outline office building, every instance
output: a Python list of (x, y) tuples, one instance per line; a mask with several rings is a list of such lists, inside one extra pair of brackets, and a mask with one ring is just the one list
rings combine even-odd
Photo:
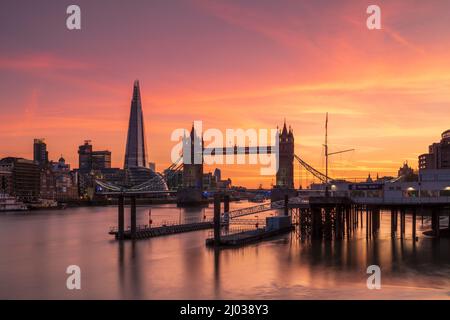
[(44, 139), (34, 139), (33, 150), (33, 160), (41, 167), (45, 166), (48, 162), (48, 155), (47, 146)]
[(419, 170), (430, 169), (450, 169), (450, 130), (444, 131), (441, 136), (441, 141), (433, 144), (429, 146), (429, 152), (425, 154), (419, 155)]
[(0, 167), (1, 171), (7, 171), (11, 172), (11, 178), (10, 195), (17, 197), (18, 199), (26, 202), (30, 202), (38, 200), (40, 195), (40, 170), (38, 165), (34, 161), (21, 158), (8, 157), (0, 160)]

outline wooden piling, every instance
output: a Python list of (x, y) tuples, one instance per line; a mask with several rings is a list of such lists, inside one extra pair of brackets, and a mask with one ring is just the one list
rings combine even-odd
[(220, 194), (215, 194), (214, 197), (214, 220), (213, 218), (214, 226), (214, 245), (216, 246), (220, 246), (221, 240), (221, 218), (220, 214), (221, 204), (221, 198)]
[(391, 208), (391, 237), (394, 238), (395, 236), (395, 216), (394, 209)]
[(412, 217), (412, 232), (413, 242), (417, 241), (416, 240), (416, 222), (417, 212), (416, 208), (413, 208)]
[(405, 233), (405, 209), (401, 208), (403, 209), (400, 209), (400, 238), (403, 239), (404, 239)]
[(345, 209), (346, 228), (347, 236), (349, 236), (351, 231), (351, 213), (350, 215), (351, 208), (350, 206), (346, 206)]
[(230, 210), (230, 197), (229, 195), (225, 195), (224, 198), (224, 212), (229, 212)]
[(361, 207), (360, 208), (360, 226), (362, 229), (363, 225), (363, 209), (365, 208)]
[(340, 205), (339, 204), (336, 208), (335, 219), (335, 236), (337, 239), (341, 239), (342, 237), (342, 209)]
[(432, 229), (435, 236), (438, 237), (440, 236), (440, 226), (439, 215), (439, 211), (437, 208), (433, 208), (432, 211)]
[(332, 228), (331, 213), (331, 209), (330, 207), (326, 207), (325, 210), (325, 221), (324, 230), (325, 236), (327, 239), (331, 239), (332, 235)]
[(137, 197), (133, 196), (130, 198), (131, 204), (131, 210), (130, 214), (131, 222), (131, 238), (134, 239), (136, 238), (137, 220), (136, 213), (136, 198)]
[(366, 207), (366, 239), (370, 238), (369, 237), (369, 210), (367, 206)]
[(318, 239), (318, 238), (322, 238), (322, 215), (321, 208), (319, 207), (314, 207), (311, 209), (312, 221), (312, 237)]
[(123, 240), (124, 238), (124, 196), (122, 195), (121, 194), (118, 198), (118, 232), (117, 237), (119, 240)]
[(398, 231), (398, 210), (396, 209), (394, 209), (394, 231), (396, 235)]
[(286, 193), (284, 196), (284, 215), (287, 216), (289, 215), (289, 197)]

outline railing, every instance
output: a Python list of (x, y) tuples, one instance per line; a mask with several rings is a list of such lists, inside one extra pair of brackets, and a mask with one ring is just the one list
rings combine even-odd
[[(228, 236), (240, 233), (254, 231), (258, 230), (262, 231), (265, 230), (265, 227), (252, 228), (238, 227), (229, 227), (231, 228), (221, 229), (221, 236)], [(208, 231), (208, 238), (214, 238), (214, 232), (215, 231), (212, 230)]]
[[(141, 225), (137, 225), (136, 227), (136, 231), (142, 231), (151, 229), (156, 228), (164, 227), (179, 226), (191, 224), (206, 223), (211, 223), (214, 221), (211, 219), (201, 219), (203, 220), (190, 221), (186, 221), (183, 223), (178, 222), (180, 221), (165, 221), (165, 220), (159, 223), (155, 224), (147, 225), (149, 224)], [(118, 232), (118, 227), (116, 226), (112, 226), (114, 227), (110, 227), (110, 233)], [(124, 230), (125, 231), (131, 231), (131, 226), (127, 226)]]
[(267, 203), (250, 207), (243, 208), (235, 210), (228, 212), (229, 218), (232, 219), (261, 212), (284, 208), (284, 200), (280, 200), (282, 201), (271, 202), (273, 203)]
[(415, 204), (419, 205), (422, 204), (426, 204), (445, 203), (450, 204), (450, 197), (422, 197), (396, 198), (374, 197), (364, 197), (360, 198), (356, 197), (350, 197), (355, 203), (374, 204)]
[(251, 225), (255, 226), (257, 225), (261, 227), (266, 225), (266, 223), (265, 219), (234, 219), (236, 220), (232, 220), (231, 224), (234, 225)]

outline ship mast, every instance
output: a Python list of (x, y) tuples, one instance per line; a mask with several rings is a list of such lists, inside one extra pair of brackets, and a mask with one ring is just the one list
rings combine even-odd
[(329, 196), (328, 181), (328, 155), (329, 157), (328, 150), (328, 112), (326, 113), (325, 130), (325, 142), (324, 146), (325, 158), (326, 165), (325, 180), (325, 196), (327, 197)]
[(339, 151), (331, 153), (328, 152), (328, 112), (326, 113), (325, 130), (325, 142), (324, 146), (325, 154), (325, 161), (326, 165), (325, 172), (325, 196), (329, 198), (329, 186), (328, 167), (328, 158), (329, 156), (348, 152), (356, 150), (354, 149), (346, 149), (348, 150)]

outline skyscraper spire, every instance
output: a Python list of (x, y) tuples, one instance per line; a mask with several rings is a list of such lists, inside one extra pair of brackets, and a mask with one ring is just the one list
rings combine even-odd
[(137, 79), (134, 83), (129, 122), (124, 166), (125, 169), (136, 167), (147, 167), (148, 160), (144, 124), (143, 114), (140, 93), (139, 81)]

